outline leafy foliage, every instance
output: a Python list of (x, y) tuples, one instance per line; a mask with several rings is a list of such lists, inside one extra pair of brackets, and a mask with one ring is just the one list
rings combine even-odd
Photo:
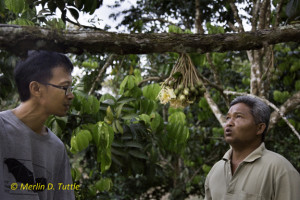
[[(84, 54), (80, 55), (69, 55), (74, 63), (83, 73), (79, 77), (75, 77), (75, 97), (67, 117), (58, 117), (52, 116), (46, 121), (47, 126), (57, 134), (65, 144), (71, 159), (73, 180), (80, 185), (80, 190), (76, 192), (76, 199), (137, 199), (151, 187), (162, 186), (170, 193), (172, 199), (184, 199), (190, 194), (204, 195), (204, 179), (214, 163), (220, 159), (228, 148), (222, 138), (223, 130), (204, 97), (183, 109), (174, 109), (166, 105), (161, 105), (156, 98), (161, 88), (159, 83), (153, 81), (141, 82), (150, 77), (160, 77), (160, 81), (168, 77), (178, 57), (177, 53), (117, 56), (110, 66), (110, 71), (103, 75), (101, 84), (95, 84), (95, 91), (87, 95), (108, 56)], [(122, 14), (126, 15), (118, 27), (125, 27), (130, 32), (153, 32), (190, 33), (194, 26), (195, 16), (195, 1), (190, 0), (186, 1), (171, 0), (163, 1), (157, 0), (153, 1), (139, 0), (136, 5), (121, 13), (115, 13), (110, 16), (116, 18)], [(59, 29), (67, 29), (68, 11), (77, 21), (80, 12), (92, 14), (104, 1), (72, 0), (59, 1), (9, 0), (0, 0), (0, 23), (37, 26)], [(246, 52), (226, 52), (224, 53), (211, 53), (211, 62), (206, 56), (195, 53), (190, 55), (198, 71), (211, 82), (215, 82), (214, 71), (216, 71), (224, 89), (240, 92), (250, 92), (251, 66)], [(278, 106), (282, 105), (286, 100), (299, 91), (300, 86), (299, 43), (276, 44), (273, 48), (274, 61), (271, 69), (271, 78), (269, 94), (269, 100)], [(210, 34), (220, 34), (228, 32), (230, 23), (234, 23), (234, 15), (228, 1), (206, 1), (200, 1), (203, 22), (206, 26), (205, 31)], [(291, 134), (285, 122), (281, 121), (266, 135), (266, 147), (283, 155), (300, 171), (299, 142), (295, 136)], [(13, 69), (20, 58), (5, 51), (0, 51), (0, 110), (12, 108), (19, 104), (13, 79)], [(218, 89), (208, 85), (207, 89), (212, 98), (218, 105), (222, 113), (226, 113), (228, 109), (225, 99)], [(288, 113), (287, 119), (300, 131), (300, 113), (298, 108)], [(249, 6), (243, 9), (246, 13), (251, 14), (253, 7), (252, 1), (239, 1)], [(57, 9), (61, 11), (61, 20), (53, 17)], [(162, 19), (169, 17), (175, 20), (174, 24)], [(115, 7), (120, 6), (124, 1), (115, 1)], [(282, 22), (287, 19), (282, 9)], [(35, 7), (39, 5), (43, 7), (38, 13)], [(273, 0), (274, 7), (278, 3)], [(215, 26), (216, 22), (223, 25)]]

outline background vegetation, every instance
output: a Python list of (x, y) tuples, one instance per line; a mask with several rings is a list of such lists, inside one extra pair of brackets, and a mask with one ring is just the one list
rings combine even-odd
[[(205, 177), (214, 163), (220, 159), (229, 147), (223, 140), (222, 118), (217, 113), (226, 113), (228, 109), (228, 102), (235, 97), (223, 91), (231, 91), (235, 93), (247, 93), (266, 99), (279, 108), (287, 102), (296, 99), (294, 105), (283, 112), (295, 131), (293, 132), (284, 120), (278, 117), (266, 137), (266, 147), (285, 156), (300, 173), (300, 149), (299, 140), (294, 133), (300, 130), (299, 92), (300, 88), (300, 48), (298, 43), (286, 43), (272, 46), (265, 46), (262, 50), (200, 54), (194, 53), (190, 55), (195, 66), (203, 78), (206, 88), (205, 96), (183, 109), (176, 109), (160, 104), (156, 97), (161, 88), (159, 83), (168, 77), (180, 54), (174, 53), (139, 55), (112, 55), (108, 54), (94, 55), (87, 53), (80, 55), (68, 55), (81, 73), (74, 77), (75, 95), (70, 112), (63, 118), (51, 116), (46, 123), (62, 140), (65, 144), (71, 160), (73, 180), (80, 185), (80, 190), (76, 192), (77, 199), (152, 199), (157, 199), (163, 196), (173, 199), (184, 199), (193, 194), (203, 197)], [(174, 0), (138, 0), (135, 5), (121, 12), (111, 14), (111, 18), (125, 17), (115, 28), (107, 23), (103, 31), (108, 31), (112, 28), (131, 33), (150, 33), (155, 32), (221, 34), (231, 32), (243, 32), (247, 28), (252, 31), (281, 26), (294, 23), (299, 14), (299, 1), (230, 1), (188, 0), (184, 1)], [(106, 2), (101, 0), (66, 0), (62, 1), (48, 0), (37, 1), (33, 0), (0, 0), (0, 23), (44, 27), (52, 29), (77, 29), (92, 31), (98, 29), (95, 25), (96, 18), (90, 21), (90, 27), (78, 24), (79, 12), (92, 14)], [(13, 68), (21, 57), (0, 49), (0, 110), (10, 109), (18, 105), (19, 101), (13, 79)], [(121, 7), (124, 1), (114, 1), (113, 7)], [(258, 67), (261, 75), (252, 75)], [(265, 6), (267, 8), (256, 11)]]

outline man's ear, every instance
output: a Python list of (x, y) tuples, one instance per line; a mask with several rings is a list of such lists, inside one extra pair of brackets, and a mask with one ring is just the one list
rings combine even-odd
[(33, 96), (40, 96), (41, 94), (41, 88), (39, 83), (35, 81), (31, 81), (33, 82), (30, 82), (29, 87), (30, 94)]
[(266, 124), (264, 123), (259, 123), (257, 127), (258, 128), (257, 133), (257, 135), (261, 135), (264, 131), (266, 128)]

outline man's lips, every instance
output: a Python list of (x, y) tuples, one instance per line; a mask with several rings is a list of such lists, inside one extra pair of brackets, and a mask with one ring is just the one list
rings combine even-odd
[(70, 108), (70, 104), (66, 104), (64, 105), (68, 110)]
[(231, 135), (232, 131), (232, 129), (230, 128), (226, 128), (225, 131), (225, 135), (227, 136)]

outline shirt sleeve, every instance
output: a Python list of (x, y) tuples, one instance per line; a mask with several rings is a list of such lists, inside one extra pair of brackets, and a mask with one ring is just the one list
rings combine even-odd
[(209, 173), (206, 178), (205, 183), (205, 196), (204, 200), (212, 200), (212, 199), (209, 187), (209, 181), (210, 173)]
[(70, 165), (68, 156), (66, 152), (65, 150), (62, 163), (59, 169), (59, 173), (57, 175), (56, 188), (55, 186), (54, 198), (52, 199), (59, 200), (75, 200), (74, 188), (72, 180), (71, 173)]
[(290, 200), (294, 200), (299, 199), (300, 195), (300, 174), (295, 170), (289, 170), (282, 174), (276, 181), (275, 192), (275, 196), (274, 200), (283, 200), (281, 199)]

